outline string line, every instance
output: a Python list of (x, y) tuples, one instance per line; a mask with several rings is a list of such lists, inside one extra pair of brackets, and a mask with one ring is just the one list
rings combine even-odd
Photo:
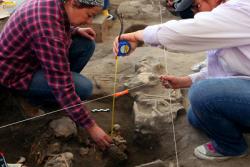
[[(5, 128), (19, 124), (30, 121), (36, 119), (44, 117), (50, 115), (54, 114), (61, 111), (73, 108), (77, 106), (79, 106), (83, 104), (86, 104), (100, 100), (113, 96), (115, 95), (113, 94), (109, 94), (111, 95), (107, 95), (102, 97), (87, 101), (84, 101), (81, 103), (67, 107), (65, 107), (61, 109), (55, 110), (48, 113), (45, 113), (40, 115), (25, 119), (18, 121), (8, 124), (1, 126), (0, 125), (0, 130), (4, 128)], [(127, 90), (132, 91), (141, 87), (146, 86), (146, 84), (142, 84), (137, 86), (136, 86)]]
[[(177, 147), (176, 134), (174, 120), (173, 110), (172, 106), (171, 95), (171, 91), (168, 90), (168, 95), (170, 100), (169, 104), (170, 102), (170, 106), (171, 120), (172, 126), (173, 136), (174, 144), (175, 152), (176, 162), (176, 166), (179, 167), (179, 163), (178, 152)], [(168, 75), (168, 66), (167, 55), (165, 45), (163, 50), (164, 54), (165, 68), (166, 75), (167, 73)], [(159, 0), (160, 16), (161, 25), (163, 23), (162, 10), (162, 8), (161, 1)], [(170, 86), (171, 88), (171, 84), (169, 84)]]

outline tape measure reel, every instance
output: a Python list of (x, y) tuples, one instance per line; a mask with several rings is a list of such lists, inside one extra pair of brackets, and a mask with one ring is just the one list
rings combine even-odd
[(118, 56), (124, 56), (128, 55), (129, 51), (130, 53), (131, 47), (131, 46), (129, 42), (125, 40), (121, 40), (120, 42), (119, 40), (118, 54)]

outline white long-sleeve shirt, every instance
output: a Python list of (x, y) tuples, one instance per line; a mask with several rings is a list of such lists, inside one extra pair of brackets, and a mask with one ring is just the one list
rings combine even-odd
[(250, 0), (231, 0), (218, 6), (210, 12), (201, 12), (195, 15), (194, 19), (178, 20), (172, 20), (160, 25), (149, 26), (144, 30), (143, 35), (144, 42), (153, 45), (164, 45), (169, 51), (176, 51), (193, 52), (210, 50), (207, 55), (208, 61), (208, 67), (202, 70), (201, 72), (190, 75), (193, 83), (202, 79), (218, 77), (240, 77), (250, 79)]

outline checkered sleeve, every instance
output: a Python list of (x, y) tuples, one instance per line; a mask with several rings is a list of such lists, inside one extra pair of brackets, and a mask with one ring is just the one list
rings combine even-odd
[(90, 116), (89, 112), (85, 105), (82, 105), (79, 96), (76, 94), (70, 70), (69, 62), (67, 57), (68, 49), (68, 43), (63, 40), (54, 38), (46, 37), (38, 37), (33, 45), (33, 49), (36, 53), (37, 57), (41, 63), (42, 68), (45, 74), (45, 77), (54, 94), (54, 95), (58, 102), (61, 106), (76, 123), (81, 126), (86, 128), (90, 127), (94, 124), (94, 120)]

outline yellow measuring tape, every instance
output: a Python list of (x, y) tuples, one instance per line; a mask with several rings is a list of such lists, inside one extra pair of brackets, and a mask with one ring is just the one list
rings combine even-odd
[(116, 93), (116, 85), (117, 79), (118, 65), (118, 56), (116, 56), (115, 67), (114, 83), (113, 92), (113, 98), (112, 109), (112, 113), (111, 128), (111, 136), (113, 136), (113, 128), (115, 121), (115, 105), (116, 95), (115, 97)]
[(16, 2), (10, 0), (6, 0), (1, 2), (0, 0), (0, 6), (4, 8), (11, 8), (16, 6)]
[(128, 89), (123, 91), (119, 92), (116, 93), (116, 84), (117, 80), (118, 62), (118, 57), (121, 56), (127, 56), (128, 54), (131, 50), (131, 46), (129, 42), (125, 40), (121, 40), (120, 37), (123, 31), (123, 15), (121, 14), (117, 14), (117, 15), (119, 19), (121, 24), (121, 28), (118, 39), (118, 52), (115, 58), (116, 59), (115, 68), (114, 81), (113, 98), (112, 114), (111, 129), (111, 136), (113, 136), (113, 128), (115, 121), (115, 103), (116, 97), (122, 96), (123, 95), (128, 94)]

